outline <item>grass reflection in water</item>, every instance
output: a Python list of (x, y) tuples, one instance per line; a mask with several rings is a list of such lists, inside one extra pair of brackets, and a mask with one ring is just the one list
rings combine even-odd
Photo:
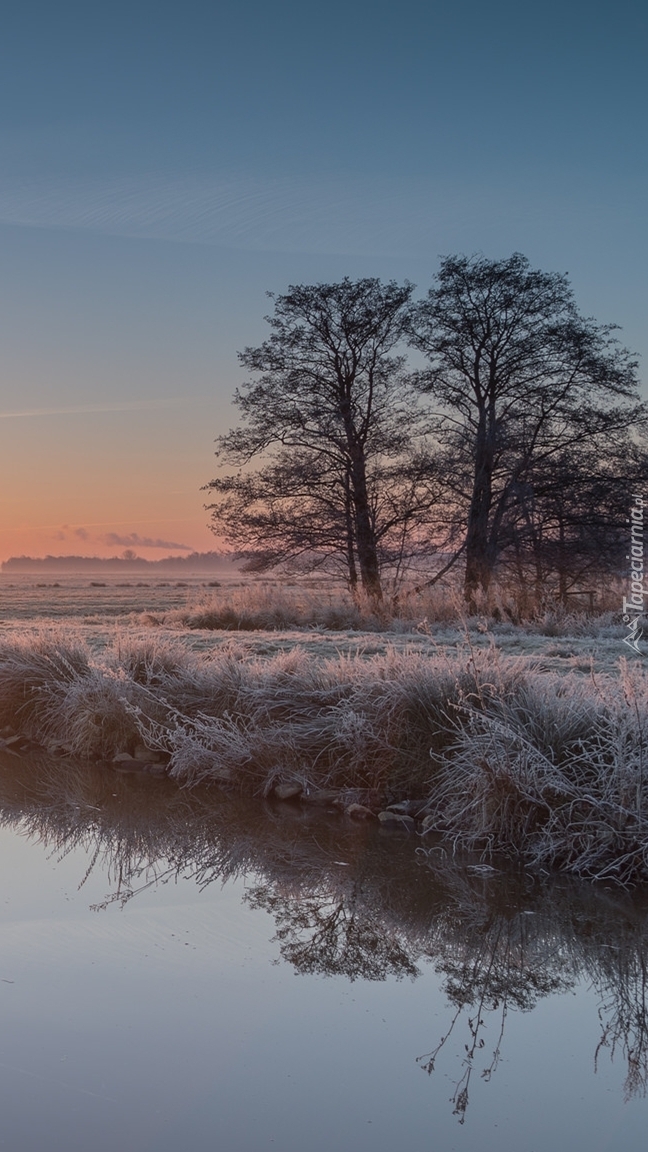
[(454, 1015), (444, 1035), (433, 1037), (430, 1051), (418, 1057), (420, 1067), (432, 1074), (442, 1052), (460, 1051), (452, 1101), (460, 1123), (465, 1119), (472, 1075), (489, 1079), (498, 1067), (510, 1012), (532, 1010), (541, 998), (584, 984), (595, 988), (601, 1036), (593, 1058), (595, 1068), (604, 1051), (626, 1062), (625, 1096), (645, 1095), (648, 1084), (648, 900), (642, 895), (607, 890), (569, 877), (545, 878), (486, 869), (467, 858), (451, 859), (441, 846), (423, 853), (414, 840), (296, 807), (232, 798), (211, 787), (182, 790), (166, 779), (126, 779), (113, 772), (33, 754), (23, 759), (0, 754), (0, 821), (61, 855), (80, 848), (89, 859), (85, 877), (99, 865), (108, 877), (109, 890), (97, 911), (114, 902), (126, 903), (149, 885), (187, 877), (203, 886), (241, 876), (250, 878), (245, 900), (274, 917), (279, 955), (301, 973), (369, 980), (415, 978), (427, 962), (438, 972)]

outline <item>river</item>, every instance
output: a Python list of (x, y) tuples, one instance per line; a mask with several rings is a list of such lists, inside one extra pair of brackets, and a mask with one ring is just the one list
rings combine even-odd
[(411, 837), (295, 805), (242, 802), (210, 789), (185, 792), (166, 779), (140, 778), (34, 755), (0, 756), (1, 945), (0, 950), (0, 1148), (29, 1152), (33, 1149), (224, 1152), (352, 1150), (356, 1152), (557, 1152), (568, 1148), (644, 1150), (646, 1132), (648, 903), (644, 897), (564, 879), (494, 868)]

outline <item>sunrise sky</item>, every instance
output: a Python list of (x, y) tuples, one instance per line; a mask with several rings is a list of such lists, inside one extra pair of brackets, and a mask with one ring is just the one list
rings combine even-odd
[(646, 61), (648, 10), (640, 0), (550, 0), (541, 4), (476, 0), (330, 0), (325, 4), (251, 0), (23, 3), (5, 8), (0, 46), (0, 527), (0, 560), (16, 554), (119, 554), (128, 546), (149, 557), (218, 546), (208, 529), (200, 487), (214, 475), (213, 440), (235, 420), (230, 394), (242, 379), (235, 352), (264, 336), (265, 290), (284, 291), (289, 284), (368, 275), (411, 279), (425, 292), (442, 254), (482, 252), (492, 258), (520, 250), (539, 268), (569, 272), (582, 311), (623, 326), (622, 341), (646, 358), (647, 234)]

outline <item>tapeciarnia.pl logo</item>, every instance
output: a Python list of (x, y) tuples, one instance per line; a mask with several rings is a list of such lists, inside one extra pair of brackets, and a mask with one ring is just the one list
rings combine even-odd
[(623, 620), (629, 631), (622, 641), (640, 655), (648, 655), (640, 646), (640, 642), (644, 637), (648, 637), (648, 620), (644, 615), (644, 599), (648, 593), (644, 587), (644, 501), (641, 495), (633, 493), (633, 504), (630, 511), (630, 553), (626, 558), (630, 561), (629, 572), (629, 596), (623, 596)]

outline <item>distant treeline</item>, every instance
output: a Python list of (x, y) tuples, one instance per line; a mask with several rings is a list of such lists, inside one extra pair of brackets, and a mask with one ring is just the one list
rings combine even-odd
[(233, 568), (233, 561), (229, 555), (213, 551), (203, 553), (195, 552), (185, 557), (170, 556), (154, 561), (137, 556), (103, 558), (71, 555), (65, 556), (55, 556), (49, 555), (42, 558), (35, 558), (28, 556), (12, 557), (1, 563), (2, 571), (16, 573), (50, 571), (59, 573), (66, 572), (135, 572), (141, 571), (197, 573), (220, 571)]

